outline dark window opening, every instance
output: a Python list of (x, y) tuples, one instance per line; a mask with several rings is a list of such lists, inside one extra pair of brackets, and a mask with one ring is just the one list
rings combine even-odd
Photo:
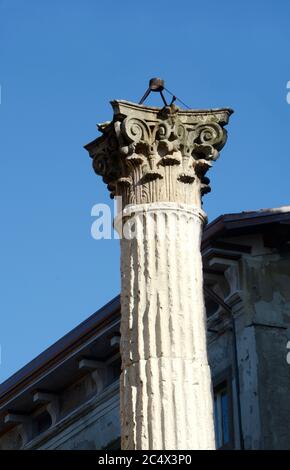
[(35, 430), (36, 434), (41, 433), (45, 431), (51, 427), (52, 422), (50, 414), (46, 411), (42, 412), (42, 413), (35, 417)]
[(231, 388), (230, 381), (226, 380), (219, 384), (218, 386), (214, 387), (214, 421), (215, 429), (216, 449), (230, 449), (234, 448), (233, 423), (233, 416), (232, 403)]

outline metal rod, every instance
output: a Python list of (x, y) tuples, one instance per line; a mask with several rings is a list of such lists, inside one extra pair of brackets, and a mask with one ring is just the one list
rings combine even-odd
[(159, 78), (151, 78), (149, 82), (149, 86), (145, 93), (139, 102), (140, 106), (144, 102), (151, 92), (159, 92), (165, 106), (168, 106), (168, 104), (163, 93), (163, 89), (164, 90), (172, 96), (172, 100), (169, 106), (171, 106), (176, 100), (179, 102), (188, 109), (190, 109), (190, 107), (177, 97), (165, 87), (164, 80), (163, 80)]
[(160, 91), (160, 94), (165, 106), (169, 106), (168, 105), (166, 101), (162, 91)]
[(151, 90), (149, 89), (151, 88), (148, 88), (143, 96), (139, 102), (140, 105), (143, 104), (143, 103), (145, 100), (149, 95)]
[(164, 87), (165, 90), (174, 97), (176, 97), (174, 98), (178, 101), (184, 106), (188, 109), (192, 109), (190, 107), (177, 97), (171, 92), (166, 88)]

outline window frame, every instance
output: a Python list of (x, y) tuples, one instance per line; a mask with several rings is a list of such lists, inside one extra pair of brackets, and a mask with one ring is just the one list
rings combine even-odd
[(233, 403), (232, 378), (232, 368), (230, 367), (213, 377), (213, 405), (214, 407), (215, 395), (225, 389), (227, 393), (228, 399), (228, 423), (229, 441), (216, 449), (219, 450), (226, 450), (235, 449), (234, 423)]

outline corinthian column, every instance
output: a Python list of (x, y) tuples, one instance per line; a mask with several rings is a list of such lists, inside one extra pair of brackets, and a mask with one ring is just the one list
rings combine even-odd
[(203, 293), (203, 280), (200, 247), (202, 228), (207, 217), (201, 208), (201, 196), (210, 190), (209, 181), (205, 174), (217, 157), (226, 140), (225, 126), (232, 111), (228, 109), (206, 110), (181, 110), (173, 105), (161, 109), (143, 106), (124, 101), (113, 101), (114, 116), (112, 121), (99, 125), (102, 136), (86, 146), (93, 160), (93, 167), (107, 185), (112, 197), (118, 196), (122, 197), (122, 209), (115, 223), (121, 236), (121, 346), (122, 368), (120, 389), (121, 397), (121, 433), (122, 449), (215, 449), (211, 380), (207, 357), (206, 336), (206, 323)]

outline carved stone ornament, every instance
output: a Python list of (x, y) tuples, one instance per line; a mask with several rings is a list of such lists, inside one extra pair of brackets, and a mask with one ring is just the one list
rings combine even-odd
[(224, 126), (228, 123), (229, 117), (232, 113), (232, 109), (192, 110), (182, 110), (173, 105), (161, 109), (156, 107), (149, 107), (125, 101), (111, 101), (115, 116), (112, 121), (99, 124), (98, 129), (103, 135), (85, 146), (93, 160), (93, 167), (96, 173), (102, 176), (112, 196), (122, 196), (123, 208), (128, 204), (141, 204), (155, 202), (175, 202), (193, 205), (200, 208), (202, 195), (210, 191), (209, 180), (205, 175), (212, 164), (217, 158), (226, 141), (227, 134)]

